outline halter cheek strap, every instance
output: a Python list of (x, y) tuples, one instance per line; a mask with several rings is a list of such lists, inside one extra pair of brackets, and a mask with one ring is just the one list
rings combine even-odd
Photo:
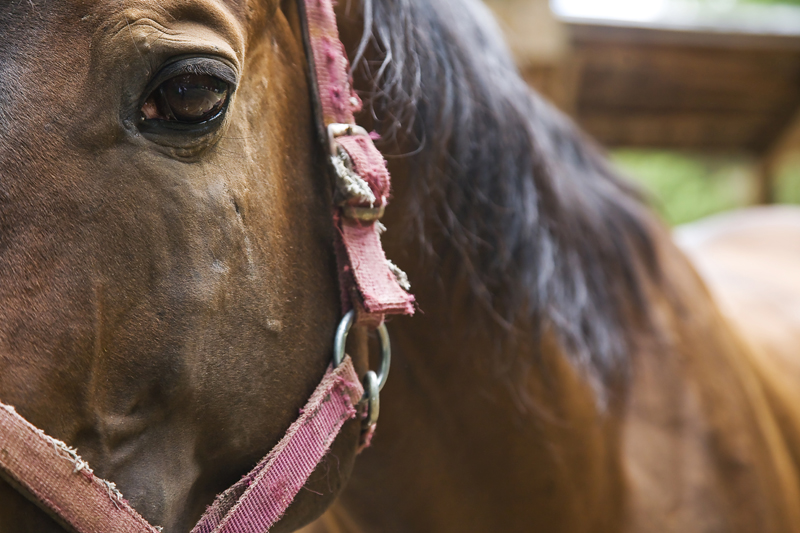
[(386, 258), (380, 240), (381, 226), (379, 222), (390, 196), (390, 179), (385, 160), (375, 146), (371, 135), (355, 124), (354, 114), (361, 110), (361, 101), (352, 88), (348, 61), (338, 31), (332, 0), (299, 0), (304, 37), (310, 70), (311, 85), (320, 140), (328, 148), (331, 172), (334, 179), (334, 224), (337, 230), (335, 237), (343, 310), (356, 309), (358, 324), (377, 327), (388, 314), (414, 314), (414, 297), (407, 292), (409, 286), (405, 274)]

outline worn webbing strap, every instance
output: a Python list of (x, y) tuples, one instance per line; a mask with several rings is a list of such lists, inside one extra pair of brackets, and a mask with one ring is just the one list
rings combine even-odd
[(112, 484), (95, 476), (86, 463), (82, 461), (75, 451), (59, 441), (50, 437), (20, 416), (11, 406), (0, 404), (0, 475), (64, 526), (78, 533), (158, 533), (159, 530), (149, 524), (134, 510), (126, 502)]
[[(195, 527), (192, 533), (264, 533), (282, 517), (288, 506), (328, 450), (344, 423), (357, 415), (355, 406), (364, 393), (350, 358), (346, 357), (337, 369), (329, 369), (296, 420), (279, 443), (254, 469), (235, 485), (220, 495)], [(27, 422), (10, 406), (0, 403), (0, 475), (65, 527), (78, 533), (158, 533), (159, 529), (151, 525), (127, 504), (113, 484), (97, 477), (75, 451)]]
[(361, 110), (361, 101), (352, 88), (348, 61), (344, 47), (340, 40), (332, 0), (299, 0), (301, 20), (309, 65), (312, 92), (321, 142), (331, 153), (331, 171), (335, 178), (335, 205), (334, 224), (337, 229), (336, 244), (344, 312), (354, 306), (358, 312), (357, 323), (375, 327), (382, 322), (384, 314), (414, 314), (414, 297), (405, 291), (408, 287), (405, 275), (385, 257), (380, 240), (380, 225), (378, 221), (388, 201), (390, 190), (390, 178), (385, 161), (369, 135), (355, 125), (354, 114)]
[(356, 405), (363, 395), (363, 390), (349, 356), (337, 368), (329, 371), (302, 411), (301, 416), (294, 422), (278, 445), (247, 475), (235, 485), (218, 496), (191, 533), (264, 533), (279, 520), (328, 450), (344, 423), (356, 416)]

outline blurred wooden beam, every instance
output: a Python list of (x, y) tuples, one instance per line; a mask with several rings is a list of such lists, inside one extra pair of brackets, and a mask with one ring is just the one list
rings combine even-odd
[(775, 183), (776, 175), (784, 158), (791, 153), (800, 151), (800, 110), (798, 110), (792, 119), (779, 135), (777, 139), (765, 152), (760, 159), (757, 170), (757, 202), (761, 204), (774, 203), (776, 199), (775, 190)]
[(486, 4), (495, 14), (505, 35), (506, 40), (519, 66), (523, 69), (532, 64), (545, 65), (558, 63), (569, 50), (570, 46), (567, 33), (562, 22), (556, 18), (550, 8), (549, 0), (485, 0)]
[(486, 0), (497, 16), (527, 82), (567, 113), (600, 142), (611, 147), (633, 147), (743, 153), (759, 157), (759, 201), (772, 201), (774, 173), (787, 145), (800, 146), (800, 94), (800, 33), (761, 33), (706, 26), (663, 27), (557, 18), (550, 10), (548, 0)]
[(671, 30), (578, 23), (567, 24), (570, 31), (574, 57), (580, 57), (578, 84), (574, 107), (561, 106), (604, 145), (615, 147), (640, 147), (741, 152), (764, 154), (773, 146), (800, 105), (800, 37), (792, 36), (726, 34), (712, 31)]
[(685, 111), (679, 109), (660, 111), (642, 109), (604, 108), (597, 106), (582, 107), (577, 116), (582, 126), (592, 135), (609, 147), (665, 148), (670, 149), (760, 153), (763, 142), (762, 133), (771, 130), (776, 117), (759, 113), (745, 113), (734, 111)]
[(530, 64), (522, 70), (522, 75), (527, 83), (564, 112), (574, 117), (578, 114), (579, 96), (583, 79), (583, 62), (580, 51), (573, 51), (564, 55), (560, 60), (542, 64)]
[(763, 159), (757, 162), (755, 174), (756, 182), (756, 204), (765, 205), (775, 203), (775, 181), (776, 167), (773, 160)]
[(669, 28), (633, 23), (615, 22), (567, 21), (572, 42), (584, 42), (589, 43), (612, 42), (636, 46), (694, 47), (704, 48), (727, 49), (732, 51), (765, 50), (789, 50), (800, 51), (800, 41), (795, 34), (768, 34), (727, 30), (723, 28), (716, 30), (710, 27), (693, 28), (688, 26), (683, 28)]

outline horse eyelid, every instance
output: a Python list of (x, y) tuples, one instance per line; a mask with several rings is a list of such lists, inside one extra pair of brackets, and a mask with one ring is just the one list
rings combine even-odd
[(162, 67), (154, 77), (148, 83), (146, 88), (142, 97), (142, 104), (165, 82), (174, 77), (184, 74), (194, 74), (211, 76), (219, 79), (225, 82), (229, 85), (231, 94), (237, 87), (237, 77), (234, 69), (221, 60), (209, 58), (188, 58), (181, 60), (176, 60)]

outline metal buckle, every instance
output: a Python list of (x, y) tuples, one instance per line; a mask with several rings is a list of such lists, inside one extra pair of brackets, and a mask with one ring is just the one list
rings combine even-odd
[[(372, 369), (367, 372), (364, 379), (365, 392), (361, 402), (367, 402), (367, 416), (363, 422), (364, 427), (368, 428), (376, 423), (378, 419), (380, 406), (379, 393), (384, 386), (388, 378), (391, 362), (391, 348), (389, 335), (385, 324), (381, 324), (377, 329), (381, 347), (381, 361), (377, 375)], [(346, 339), (355, 320), (356, 312), (351, 309), (342, 319), (337, 329), (335, 337), (333, 359), (335, 367), (339, 366), (344, 359)]]
[[(372, 224), (383, 216), (385, 205), (373, 206), (377, 201), (368, 184), (357, 174), (353, 170), (349, 155), (339, 144), (336, 139), (343, 136), (362, 136), (369, 137), (369, 133), (362, 127), (353, 124), (334, 123), (327, 125), (328, 140), (332, 163), (336, 174), (336, 188), (344, 199), (343, 203), (343, 214), (346, 218)], [(369, 208), (364, 205), (352, 206), (345, 202), (353, 199), (362, 204), (369, 204)]]
[[(337, 138), (350, 135), (369, 136), (366, 130), (359, 126), (350, 124), (332, 123), (327, 127), (330, 156), (336, 179), (336, 189), (343, 199), (342, 204), (354, 200), (360, 204), (368, 204), (372, 209), (377, 201), (368, 183), (355, 172), (349, 154), (336, 140)], [(354, 217), (346, 213), (347, 218), (374, 219), (374, 216), (360, 217)]]
[(337, 144), (335, 140), (336, 138), (344, 136), (364, 136), (369, 137), (367, 130), (360, 126), (354, 124), (332, 123), (327, 126), (328, 142), (329, 151), (331, 156), (337, 156)]
[(346, 218), (354, 220), (358, 220), (363, 222), (370, 223), (380, 220), (384, 214), (385, 206), (383, 205), (376, 207), (365, 207), (345, 205), (343, 208), (343, 213)]

